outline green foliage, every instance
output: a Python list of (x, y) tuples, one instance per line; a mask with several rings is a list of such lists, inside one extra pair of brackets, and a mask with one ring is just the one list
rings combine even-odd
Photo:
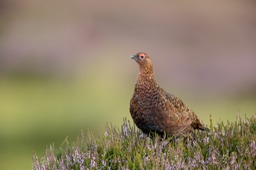
[(154, 138), (150, 138), (141, 133), (135, 126), (125, 119), (121, 128), (117, 128), (107, 125), (104, 135), (100, 136), (95, 136), (88, 131), (85, 136), (83, 131), (76, 141), (71, 144), (66, 140), (58, 150), (51, 146), (46, 150), (46, 155), (39, 160), (36, 154), (33, 158), (33, 169), (37, 170), (42, 169), (83, 169), (87, 168), (92, 169), (224, 169), (254, 169), (256, 166), (256, 114), (250, 118), (245, 118), (244, 120), (238, 119), (235, 122), (219, 123), (208, 132), (197, 131), (189, 137), (161, 139), (157, 134)]

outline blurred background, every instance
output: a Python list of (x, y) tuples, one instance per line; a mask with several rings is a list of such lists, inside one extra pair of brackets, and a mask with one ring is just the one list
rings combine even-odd
[(255, 1), (168, 1), (137, 1), (133, 0), (127, 1), (112, 0), (105, 3), (83, 0), (72, 1), (64, 0), (0, 0), (0, 156), (0, 169), (31, 169), (32, 156), (35, 152), (41, 157), (45, 152), (46, 147), (53, 143), (57, 149), (67, 136), (70, 141), (75, 140), (81, 129), (93, 131), (97, 135), (103, 135), (107, 122), (116, 126), (120, 126), (124, 117), (131, 119), (129, 111), (129, 101), (131, 97), (139, 68), (130, 56), (140, 51), (147, 52), (154, 62), (155, 74), (158, 82), (163, 88), (179, 97), (209, 126), (209, 118), (211, 113), (214, 124), (220, 121), (234, 121), (238, 114), (250, 116), (256, 112), (256, 5)]

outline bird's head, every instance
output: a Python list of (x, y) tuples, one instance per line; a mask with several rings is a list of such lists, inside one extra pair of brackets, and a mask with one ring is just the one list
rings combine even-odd
[(134, 59), (138, 64), (140, 68), (140, 72), (143, 74), (153, 74), (153, 65), (150, 58), (146, 53), (140, 52), (136, 54), (131, 56), (131, 59)]

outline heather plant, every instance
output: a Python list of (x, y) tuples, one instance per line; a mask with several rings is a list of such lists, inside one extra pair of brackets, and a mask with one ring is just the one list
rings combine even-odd
[(243, 119), (239, 118), (234, 122), (220, 123), (213, 127), (210, 123), (210, 132), (203, 132), (199, 131), (190, 136), (177, 138), (167, 138), (163, 139), (156, 135), (152, 138), (147, 137), (132, 124), (125, 119), (120, 129), (107, 124), (105, 134), (101, 136), (95, 136), (90, 132), (84, 133), (82, 132), (75, 142), (69, 143), (67, 140), (57, 149), (52, 145), (46, 149), (46, 154), (40, 159), (34, 154), (32, 167), (34, 170), (55, 169), (63, 170), (68, 169), (82, 170), (87, 169), (255, 169), (256, 165), (256, 114), (250, 118)]

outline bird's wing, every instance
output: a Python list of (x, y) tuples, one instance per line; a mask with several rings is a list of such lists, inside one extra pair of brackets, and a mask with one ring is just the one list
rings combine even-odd
[(182, 123), (185, 124), (189, 125), (195, 129), (206, 130), (208, 130), (208, 128), (204, 127), (200, 122), (196, 114), (185, 105), (179, 98), (174, 95), (164, 91), (165, 90), (162, 90), (167, 100), (177, 109), (176, 112), (174, 112), (176, 115), (180, 115), (180, 120), (184, 122)]
[(182, 113), (185, 112), (183, 113), (188, 112), (189, 114), (190, 110), (187, 106), (186, 108), (186, 106), (179, 98), (174, 95), (167, 92), (162, 89), (161, 88), (161, 93), (163, 96), (167, 101), (168, 102), (170, 103), (172, 107), (171, 109), (176, 112)]
[(166, 100), (166, 105), (169, 118), (167, 121), (169, 128), (168, 128), (171, 133), (176, 134), (186, 133), (190, 131), (191, 131), (191, 127), (193, 123), (193, 116), (191, 115), (191, 111), (185, 105), (181, 100), (174, 95), (167, 92), (162, 89), (161, 88), (161, 92), (163, 96)]

